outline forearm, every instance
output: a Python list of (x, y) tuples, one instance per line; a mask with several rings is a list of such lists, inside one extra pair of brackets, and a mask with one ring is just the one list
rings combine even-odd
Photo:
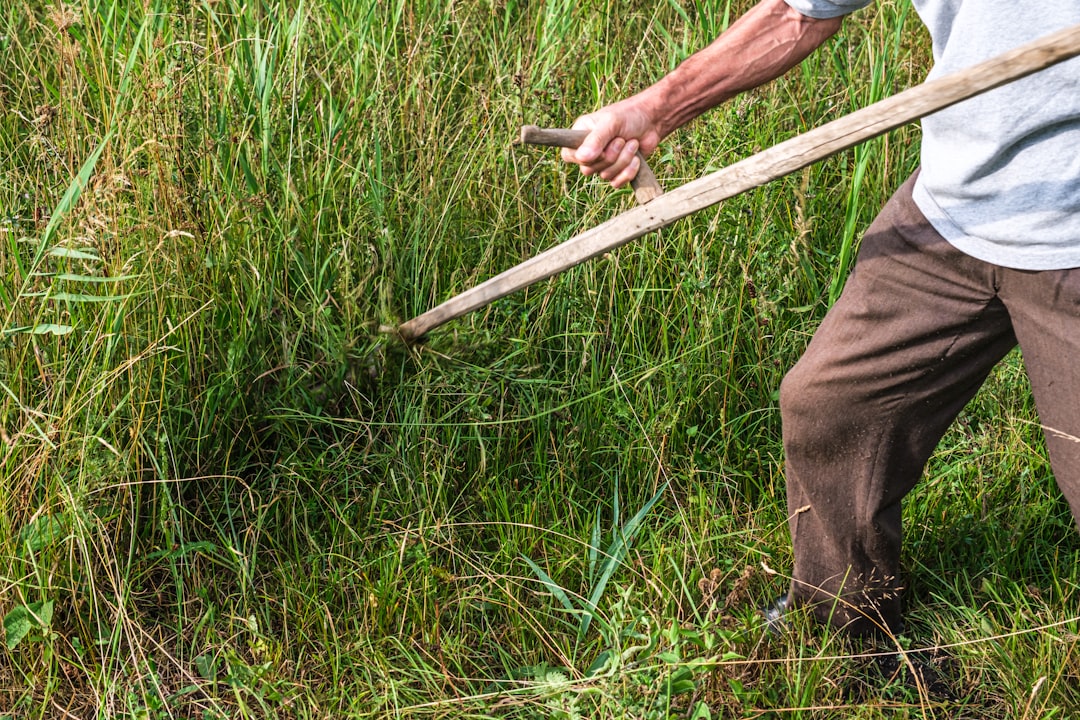
[(804, 16), (791, 8), (782, 0), (764, 0), (744, 15), (711, 44), (689, 58), (664, 78), (640, 94), (638, 98), (654, 121), (660, 137), (664, 137), (701, 114), (740, 93), (776, 78), (801, 61), (839, 29), (842, 18), (815, 19)]
[(578, 164), (585, 175), (597, 174), (618, 188), (627, 183), (635, 176), (640, 165), (636, 152), (647, 156), (655, 149), (662, 138), (707, 110), (744, 91), (774, 79), (798, 63), (838, 30), (842, 21), (838, 18), (823, 20), (809, 18), (792, 9), (782, 0), (762, 0), (710, 45), (686, 60), (664, 78), (641, 93), (578, 118), (573, 128), (589, 130), (589, 134), (578, 148), (566, 148), (561, 152), (564, 160)]

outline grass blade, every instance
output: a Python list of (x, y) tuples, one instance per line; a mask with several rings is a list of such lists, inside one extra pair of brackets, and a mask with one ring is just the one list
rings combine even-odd
[(576, 612), (577, 610), (571, 601), (566, 591), (548, 576), (548, 574), (526, 555), (519, 556), (526, 562), (540, 581), (562, 605), (567, 610), (571, 612)]

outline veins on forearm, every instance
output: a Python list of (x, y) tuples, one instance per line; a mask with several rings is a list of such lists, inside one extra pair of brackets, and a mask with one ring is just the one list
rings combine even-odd
[(836, 32), (842, 23), (840, 18), (824, 20), (809, 18), (792, 9), (782, 0), (764, 0), (737, 21), (711, 44), (686, 60), (670, 74), (642, 93), (641, 101), (650, 106), (657, 126), (665, 136), (703, 113), (742, 92), (774, 79), (796, 65)]

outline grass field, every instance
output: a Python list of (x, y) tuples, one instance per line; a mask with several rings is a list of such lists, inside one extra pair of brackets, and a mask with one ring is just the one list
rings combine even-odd
[[(783, 590), (790, 565), (776, 392), (842, 283), (863, 227), (918, 161), (918, 127), (906, 128), (693, 217), (446, 326), (412, 349), (378, 332), (632, 205), (632, 197), (562, 166), (555, 151), (511, 146), (520, 124), (557, 125), (653, 82), (749, 6), (720, 0), (325, 0), (82, 1), (62, 6), (16, 0), (0, 17), (0, 613), (0, 718), (300, 718), (1070, 718), (1080, 711), (1080, 536), (1052, 480), (1019, 355), (1009, 356), (949, 433), (907, 506), (908, 628), (901, 649), (930, 649), (951, 691), (945, 695), (885, 674), (857, 648), (796, 618), (788, 636), (767, 636), (754, 609)], [(920, 81), (928, 69), (928, 40), (907, 2), (885, 0), (849, 19), (839, 36), (786, 78), (724, 106), (665, 141), (650, 162), (670, 188)]]

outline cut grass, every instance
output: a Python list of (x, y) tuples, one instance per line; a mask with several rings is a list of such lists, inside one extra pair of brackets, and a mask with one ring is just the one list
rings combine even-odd
[[(949, 434), (907, 506), (910, 648), (941, 645), (952, 657), (953, 701), (866, 672), (866, 661), (829, 634), (797, 624), (790, 638), (765, 639), (753, 608), (783, 589), (790, 561), (775, 392), (844, 278), (861, 229), (917, 162), (918, 130), (910, 127), (701, 214), (447, 326), (421, 348), (405, 349), (377, 332), (627, 207), (632, 200), (562, 166), (553, 152), (509, 146), (519, 124), (558, 125), (647, 84), (748, 7), (748, 3), (479, 2), (127, 3), (83, 1), (71, 7), (20, 7), (0, 17), (0, 151), (9, 160), (0, 180), (0, 441), (0, 611), (11, 621), (0, 657), (0, 714), (15, 717), (572, 717), (791, 717), (1055, 717), (1080, 708), (1075, 647), (1078, 537), (1051, 480), (1018, 356), (1011, 356)], [(883, 2), (847, 21), (842, 34), (787, 78), (736, 100), (665, 141), (652, 161), (668, 186), (686, 181), (921, 79), (928, 44), (904, 3)], [(615, 528), (614, 489), (625, 517), (657, 498), (598, 594), (596, 528)], [(592, 613), (587, 629), (559, 598)]]

